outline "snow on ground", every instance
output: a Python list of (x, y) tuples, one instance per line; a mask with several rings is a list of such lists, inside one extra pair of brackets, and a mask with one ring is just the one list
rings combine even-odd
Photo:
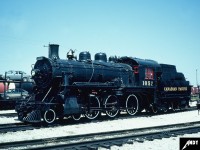
[[(198, 115), (198, 110), (193, 110), (195, 111), (190, 111), (180, 112), (168, 114), (163, 114), (145, 117), (141, 117), (139, 116), (131, 118), (118, 118), (114, 120), (98, 121), (91, 122), (85, 123), (79, 123), (71, 125), (38, 129), (23, 131), (0, 134), (0, 143), (3, 142), (22, 140), (38, 139), (51, 137), (55, 137), (71, 135), (84, 134), (89, 133), (102, 132), (127, 129), (138, 128), (154, 126), (180, 123), (196, 121), (200, 121), (200, 115)], [(112, 146), (111, 148), (112, 150), (125, 149), (127, 150), (132, 149), (144, 149), (152, 150), (156, 149), (171, 150), (178, 149), (179, 145), (179, 137), (171, 137), (173, 138), (161, 139), (163, 140), (146, 141), (143, 143), (137, 143), (137, 142), (132, 145), (128, 144), (123, 145), (123, 147)], [(10, 123), (11, 119), (13, 119), (13, 122), (16, 122), (17, 117), (12, 118), (0, 118), (0, 123), (3, 122), (5, 123), (6, 121)], [(200, 133), (196, 133), (198, 134), (184, 135), (185, 136), (200, 137)]]

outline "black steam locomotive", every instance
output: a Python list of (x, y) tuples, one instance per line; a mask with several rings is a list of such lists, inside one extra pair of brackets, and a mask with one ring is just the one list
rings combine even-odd
[(30, 100), (16, 105), (16, 110), (18, 114), (18, 118), (22, 121), (29, 122), (41, 122), (42, 120), (49, 124), (54, 122), (57, 119), (63, 119), (63, 117), (71, 117), (76, 120), (80, 119), (81, 115), (89, 119), (94, 119), (103, 113), (112, 118), (121, 112), (126, 112), (130, 115), (134, 115), (143, 110), (150, 111), (154, 113), (161, 111), (167, 112), (170, 109), (175, 110), (180, 109), (184, 109), (189, 106), (191, 87), (188, 80), (186, 82), (184, 75), (176, 71), (175, 65), (159, 64), (155, 61), (130, 57), (109, 57), (108, 61), (105, 53), (99, 53), (95, 54), (95, 60), (91, 60), (91, 56), (89, 52), (81, 52), (79, 55), (79, 61), (74, 55), (74, 51), (70, 50), (67, 54), (67, 59), (60, 59), (58, 55), (58, 49), (59, 45), (51, 44), (49, 47), (49, 57), (37, 57), (37, 60), (31, 73), (36, 85), (34, 88), (34, 94)]

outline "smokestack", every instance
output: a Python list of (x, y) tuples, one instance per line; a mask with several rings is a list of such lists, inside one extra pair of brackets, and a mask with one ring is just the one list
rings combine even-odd
[(59, 45), (55, 44), (49, 44), (49, 58), (54, 59), (59, 59), (59, 53), (58, 55), (59, 49)]

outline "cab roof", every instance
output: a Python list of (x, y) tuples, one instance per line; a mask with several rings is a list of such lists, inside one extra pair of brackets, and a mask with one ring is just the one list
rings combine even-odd
[(148, 59), (143, 59), (131, 57), (123, 56), (125, 57), (122, 57), (118, 59), (120, 61), (118, 62), (127, 63), (133, 66), (146, 67), (154, 68), (158, 71), (162, 70), (161, 69), (161, 68), (160, 64), (156, 61)]

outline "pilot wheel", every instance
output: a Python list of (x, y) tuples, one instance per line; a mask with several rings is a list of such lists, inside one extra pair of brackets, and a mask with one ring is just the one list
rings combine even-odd
[(45, 122), (49, 124), (53, 123), (54, 122), (56, 118), (56, 114), (54, 110), (53, 109), (49, 109), (47, 110), (46, 110), (43, 117)]
[(81, 114), (75, 114), (71, 116), (73, 120), (78, 121), (81, 119)]

